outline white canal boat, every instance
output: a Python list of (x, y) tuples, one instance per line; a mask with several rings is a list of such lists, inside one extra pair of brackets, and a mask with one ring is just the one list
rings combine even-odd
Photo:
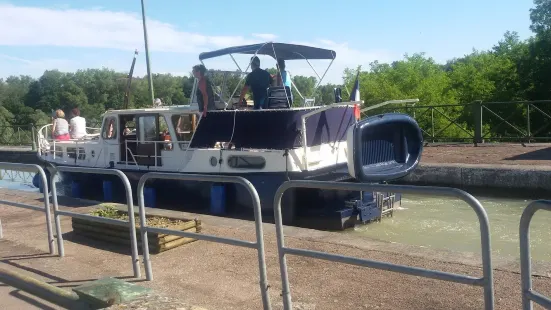
[[(54, 166), (71, 166), (120, 169), (135, 183), (146, 172), (156, 171), (161, 172), (241, 176), (249, 180), (259, 192), (263, 210), (271, 212), (275, 190), (286, 180), (370, 181), (375, 182), (403, 177), (416, 167), (422, 150), (422, 134), (415, 121), (405, 114), (386, 114), (360, 120), (360, 102), (315, 103), (311, 98), (295, 98), (295, 107), (291, 107), (289, 89), (271, 87), (267, 89), (267, 108), (262, 110), (234, 107), (237, 86), (232, 92), (217, 91), (216, 105), (219, 109), (208, 112), (203, 118), (197, 107), (195, 80), (191, 104), (184, 106), (164, 106), (136, 109), (112, 110), (105, 112), (101, 128), (78, 140), (58, 141), (51, 139), (51, 125), (45, 126), (38, 131), (38, 156), (44, 161)], [(354, 198), (351, 194), (314, 190), (295, 190), (285, 195), (283, 209), (286, 224), (292, 223), (297, 217), (322, 218), (320, 227), (336, 229), (342, 228), (362, 214), (356, 208), (347, 207), (344, 201)], [(275, 43), (263, 43), (253, 45), (232, 47), (200, 54), (201, 63), (206, 59), (237, 54), (264, 55), (289, 60), (325, 59), (334, 60), (336, 53), (330, 50), (298, 45)], [(157, 181), (150, 185), (156, 189), (158, 199), (172, 196), (178, 203), (193, 201), (207, 207), (211, 198), (211, 184), (194, 182)], [(79, 182), (82, 191), (101, 195), (102, 182), (106, 177), (64, 173), (63, 182)], [(225, 198), (227, 205), (236, 209), (251, 208), (250, 198), (243, 187), (226, 185)], [(246, 72), (237, 71), (243, 78)]]

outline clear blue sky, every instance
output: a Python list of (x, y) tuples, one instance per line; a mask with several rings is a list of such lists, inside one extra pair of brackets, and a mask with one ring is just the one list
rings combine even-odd
[[(337, 53), (337, 60), (328, 76), (329, 82), (338, 82), (344, 67), (367, 66), (372, 60), (389, 61), (400, 59), (405, 53), (423, 52), (440, 62), (469, 53), (473, 49), (487, 49), (499, 41), (506, 30), (517, 31), (522, 39), (529, 37), (529, 10), (533, 5), (532, 0), (463, 0), (459, 1), (435, 0), (390, 0), (384, 1), (362, 0), (343, 0), (338, 2), (305, 0), (296, 1), (278, 0), (278, 5), (282, 10), (275, 9), (271, 1), (228, 1), (146, 0), (146, 6), (150, 39), (152, 71), (187, 74), (195, 63), (199, 52), (270, 39), (281, 42), (298, 42), (334, 49)], [(0, 47), (0, 78), (15, 74), (27, 74), (38, 76), (46, 69), (58, 68), (64, 71), (71, 71), (81, 68), (105, 66), (127, 72), (135, 47), (141, 51), (135, 73), (142, 74), (146, 71), (140, 15), (140, 0), (90, 0), (60, 1), (28, 0), (0, 1)], [(306, 63), (287, 64), (290, 71), (300, 75), (309, 73)], [(229, 58), (206, 65), (228, 68), (233, 64)]]

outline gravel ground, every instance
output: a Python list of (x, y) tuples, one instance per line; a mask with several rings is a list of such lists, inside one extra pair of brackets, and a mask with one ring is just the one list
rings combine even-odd
[(536, 144), (525, 144), (525, 146), (518, 144), (485, 144), (475, 147), (471, 144), (441, 145), (429, 145), (424, 148), (421, 163), (452, 163), (475, 164), (492, 164), (515, 165), (547, 165), (551, 164), (551, 144), (542, 143)]
[[(60, 258), (45, 254), (47, 249), (43, 213), (0, 205), (0, 216), (4, 230), (4, 240), (0, 240), (0, 266), (29, 273), (37, 278), (67, 289), (97, 278), (113, 276), (151, 288), (164, 296), (175, 298), (173, 306), (165, 304), (157, 309), (177, 309), (195, 305), (208, 309), (261, 309), (256, 251), (202, 241), (196, 242), (152, 256), (154, 279), (151, 283), (132, 278), (130, 256), (114, 249), (106, 249), (105, 245), (71, 235), (70, 218), (62, 217), (66, 257)], [(288, 256), (288, 262), (293, 302), (298, 309), (483, 309), (482, 288), (382, 271), (293, 256)], [(296, 228), (286, 228), (286, 245), (427, 268), (478, 276), (482, 274), (476, 257), (459, 262), (460, 252), (455, 255), (428, 249), (408, 247), (398, 250), (398, 245), (371, 241), (364, 238)], [(521, 309), (519, 268), (507, 270), (499, 269), (494, 272), (496, 309)], [(273, 225), (265, 224), (265, 241), (270, 295), (274, 309), (282, 309), (277, 248)], [(253, 240), (254, 230), (251, 222), (203, 216), (203, 233)], [(0, 286), (0, 303), (2, 309), (57, 309), (52, 305), (23, 294), (9, 287)], [(38, 194), (0, 190), (0, 199), (39, 205)], [(547, 277), (533, 277), (535, 289), (545, 294), (551, 294), (551, 280)], [(72, 208), (81, 212), (90, 211), (85, 205)], [(148, 309), (156, 309), (154, 303), (150, 304)], [(127, 309), (142, 309), (135, 305)]]

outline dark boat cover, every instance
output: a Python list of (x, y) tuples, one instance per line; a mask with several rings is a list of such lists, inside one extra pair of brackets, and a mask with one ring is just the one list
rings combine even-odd
[[(258, 110), (248, 111), (213, 111), (208, 113), (206, 118), (202, 118), (190, 145), (193, 148), (213, 148), (216, 142), (227, 142), (232, 141), (237, 148), (270, 149), (290, 149), (302, 146), (301, 127), (301, 116), (316, 109), (314, 108), (307, 108), (303, 109)], [(307, 146), (315, 146), (324, 143), (342, 141), (346, 139), (347, 130), (355, 121), (353, 106), (343, 106), (329, 109), (311, 116), (306, 120)]]

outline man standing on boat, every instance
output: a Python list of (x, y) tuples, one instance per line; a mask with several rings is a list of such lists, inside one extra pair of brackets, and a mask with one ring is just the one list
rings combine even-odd
[(202, 117), (206, 117), (207, 111), (216, 109), (215, 105), (214, 94), (212, 87), (212, 85), (209, 80), (206, 76), (206, 67), (201, 64), (194, 66), (192, 70), (194, 77), (198, 79), (197, 97), (198, 107), (200, 112), (202, 112)]
[(248, 92), (249, 88), (252, 90), (254, 103), (254, 109), (256, 110), (265, 108), (265, 103), (267, 95), (267, 90), (272, 83), (272, 77), (269, 72), (260, 68), (260, 60), (257, 56), (251, 57), (251, 67), (252, 71), (246, 76), (245, 84), (243, 88), (238, 102), (243, 102), (246, 93)]

